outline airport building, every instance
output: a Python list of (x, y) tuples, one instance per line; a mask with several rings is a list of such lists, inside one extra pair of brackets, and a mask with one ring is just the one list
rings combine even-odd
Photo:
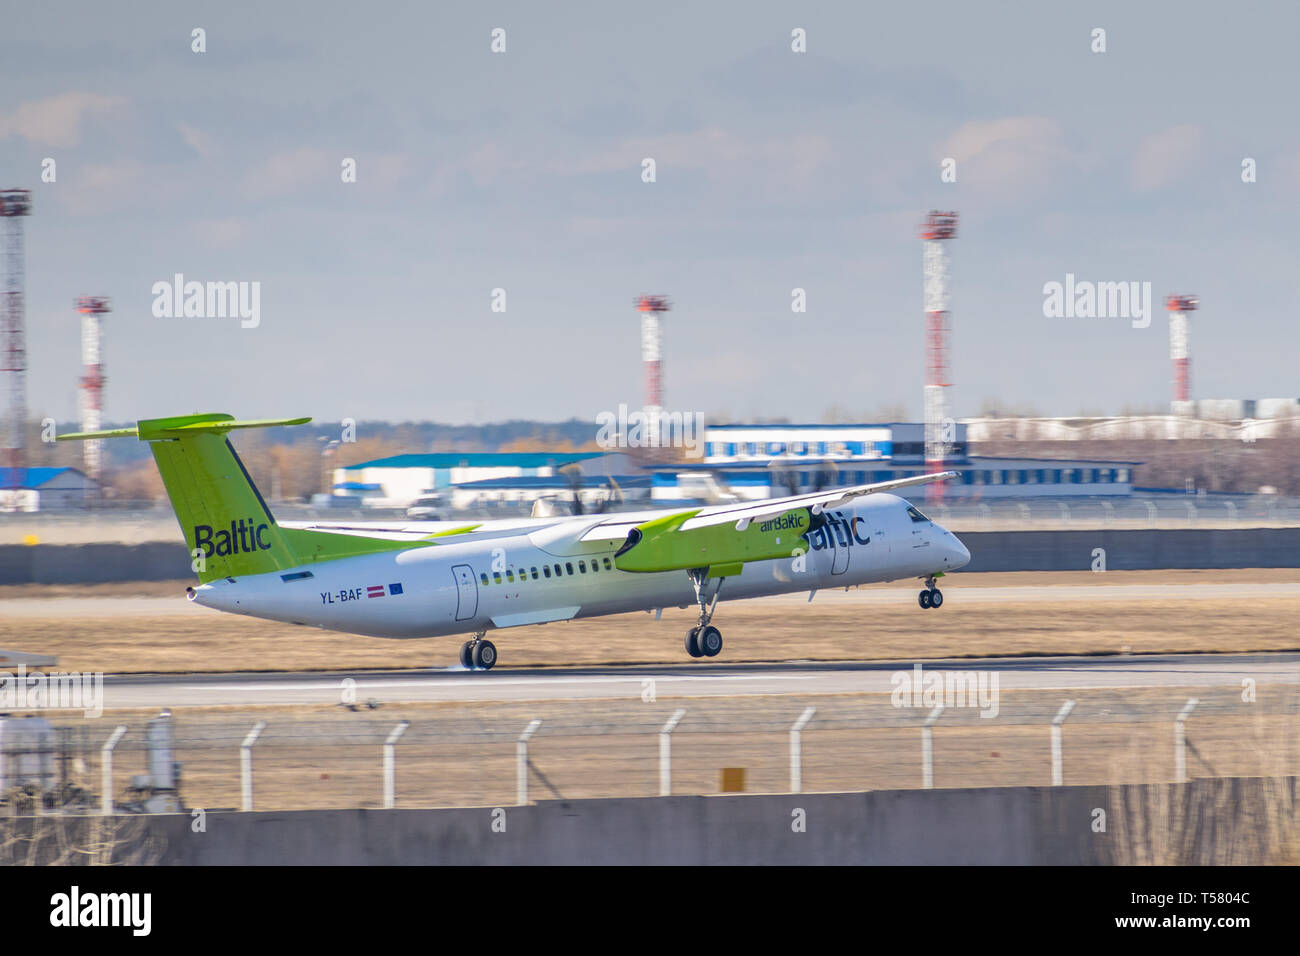
[(452, 453), (404, 454), (360, 463), (334, 470), (334, 497), (342, 503), (375, 508), (408, 508), (421, 498), (437, 496), (443, 506), (456, 510), (495, 506), (512, 507), (528, 506), (538, 499), (570, 499), (576, 490), (588, 505), (607, 494), (611, 477), (625, 497), (649, 496), (650, 477), (628, 454), (593, 452), (526, 452), (522, 453)]
[[(825, 488), (885, 481), (926, 474), (924, 428), (922, 423), (884, 423), (880, 424), (731, 424), (706, 427), (703, 460), (652, 465), (652, 497), (657, 506), (706, 500), (761, 499)], [(952, 455), (943, 467), (960, 475), (945, 485), (944, 497), (962, 499), (1132, 495), (1132, 462), (970, 456), (965, 424), (953, 424)]]
[[(597, 507), (607, 499), (661, 506), (763, 499), (833, 487), (888, 481), (926, 473), (923, 423), (874, 424), (714, 425), (705, 428), (702, 459), (671, 462), (644, 460), (625, 453), (471, 453), (403, 454), (334, 470), (334, 503), (373, 508), (408, 508), (423, 498), (453, 511), (502, 509), (514, 513), (528, 510), (538, 499), (564, 505), (577, 493), (586, 508)], [(1132, 494), (1132, 461), (970, 456), (965, 424), (956, 423), (952, 437), (952, 456), (943, 467), (960, 475), (945, 485), (946, 499), (1127, 496)]]
[(0, 511), (32, 512), (84, 506), (95, 490), (95, 483), (82, 471), (69, 467), (36, 467), (18, 468), (0, 467)]
[(1014, 440), (1018, 441), (1185, 440), (1216, 439), (1248, 442), (1293, 436), (1300, 432), (1300, 399), (1205, 399), (1185, 402), (1186, 410), (1178, 414), (1095, 417), (992, 417), (966, 420), (967, 432), (971, 441)]

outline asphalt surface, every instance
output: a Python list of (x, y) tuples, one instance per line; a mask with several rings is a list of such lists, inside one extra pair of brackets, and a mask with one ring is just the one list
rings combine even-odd
[[(434, 671), (388, 671), (182, 675), (107, 675), (104, 681), (105, 709), (198, 706), (274, 706), (338, 704), (348, 679), (356, 700), (388, 703), (420, 701), (529, 701), (625, 698), (642, 692), (652, 680), (657, 699), (865, 693), (891, 693), (896, 672), (912, 670), (914, 662), (812, 662), (662, 665), (498, 670), (472, 673), (458, 667)], [(1300, 684), (1300, 653), (1259, 654), (1064, 657), (925, 660), (924, 671), (961, 670), (996, 672), (1002, 690), (1075, 690), (1100, 688), (1241, 687), (1243, 678), (1252, 678), (1259, 684)]]

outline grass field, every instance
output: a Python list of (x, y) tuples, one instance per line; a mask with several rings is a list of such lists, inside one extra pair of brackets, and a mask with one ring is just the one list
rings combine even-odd
[[(945, 581), (946, 604), (939, 611), (922, 611), (913, 600), (916, 584), (875, 585), (802, 603), (802, 597), (721, 604), (715, 619), (727, 641), (719, 661), (896, 659), (977, 656), (1290, 650), (1300, 647), (1294, 623), (1300, 613), (1300, 596), (1198, 596), (1198, 585), (1252, 585), (1300, 582), (1300, 569), (1272, 570), (955, 574)], [(400, 641), (369, 638), (218, 613), (184, 604), (183, 582), (159, 584), (0, 588), (0, 647), (56, 655), (62, 669), (113, 672), (187, 672), (444, 667), (454, 664), (461, 637)], [(669, 608), (659, 621), (641, 613), (492, 632), (501, 656), (498, 667), (680, 662), (686, 659), (681, 638), (694, 621), (694, 610)], [(1099, 599), (1043, 600), (1052, 587), (1083, 588), (1131, 584), (1133, 595), (1098, 592)], [(975, 601), (982, 589), (1034, 587), (1035, 600)], [(167, 614), (135, 613), (130, 598), (176, 596)], [(104, 597), (103, 613), (61, 612), (62, 598)], [(1148, 593), (1142, 585), (1187, 585), (1176, 595)], [(899, 599), (882, 602), (866, 592), (893, 591)]]

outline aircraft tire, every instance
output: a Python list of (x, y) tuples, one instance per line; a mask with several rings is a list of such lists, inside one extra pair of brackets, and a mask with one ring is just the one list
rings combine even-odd
[(466, 641), (461, 646), (459, 656), (461, 665), (467, 669), (471, 669), (474, 666), (473, 661), (473, 647), (472, 642)]
[(937, 589), (932, 589), (930, 592), (930, 607), (937, 609), (943, 604), (943, 596), (941, 591)]
[(918, 603), (922, 609), (929, 609), (931, 606), (931, 591), (927, 589), (920, 592), (918, 596)]
[(694, 626), (687, 634), (685, 640), (685, 648), (688, 654), (693, 658), (698, 658), (704, 655), (699, 643), (699, 634), (700, 628)]
[(714, 657), (720, 653), (723, 645), (722, 637), (718, 628), (707, 626), (699, 631), (698, 643), (703, 656)]
[(473, 662), (475, 666), (487, 670), (491, 669), (497, 661), (497, 653), (494, 643), (483, 639), (474, 649), (473, 656)]

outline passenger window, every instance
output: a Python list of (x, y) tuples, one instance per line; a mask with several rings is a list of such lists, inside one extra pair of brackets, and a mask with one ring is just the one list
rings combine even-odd
[(554, 567), (556, 577), (562, 576), (563, 571), (561, 565), (557, 564)]
[(543, 565), (542, 570), (544, 574), (545, 578), (549, 579), (551, 576), (551, 571), (550, 566)]
[(611, 560), (607, 557), (603, 559), (603, 561), (605, 570), (611, 570)]
[(585, 574), (587, 570), (585, 561), (581, 560), (578, 563), (580, 572)]
[(536, 567), (531, 567), (530, 570), (531, 576), (533, 580), (538, 580), (538, 571)]
[(494, 572), (493, 577), (495, 584), (502, 584), (502, 575), (498, 572)]
[(565, 565), (566, 570), (569, 575), (573, 575), (575, 573), (571, 562), (566, 562)]
[(489, 585), (488, 584), (488, 578), (485, 572), (480, 575), (481, 579), (481, 583), (485, 586)]
[(598, 559), (593, 559), (591, 563), (591, 569), (593, 573), (598, 572), (599, 570), (599, 563)]
[(513, 571), (511, 570), (507, 570), (506, 575), (507, 582), (512, 583), (515, 581)]

